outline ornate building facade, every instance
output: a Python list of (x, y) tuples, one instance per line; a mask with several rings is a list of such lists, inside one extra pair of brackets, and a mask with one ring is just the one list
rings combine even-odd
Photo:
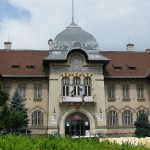
[(149, 117), (150, 105), (150, 51), (137, 52), (133, 51), (134, 44), (127, 44), (128, 51), (100, 51), (99, 46), (95, 38), (90, 34), (72, 22), (67, 28), (56, 36), (54, 40), (48, 40), (49, 50), (42, 51), (34, 50), (19, 50), (11, 49), (11, 42), (5, 42), (5, 48), (0, 50), (0, 78), (3, 84), (3, 90), (9, 93), (11, 98), (15, 90), (18, 89), (21, 97), (24, 101), (28, 109), (29, 123), (29, 127), (32, 131), (32, 134), (50, 134), (57, 132), (62, 135), (78, 135), (82, 136), (87, 135), (93, 135), (99, 132), (106, 134), (130, 134), (134, 133), (134, 123), (139, 114), (145, 112)]

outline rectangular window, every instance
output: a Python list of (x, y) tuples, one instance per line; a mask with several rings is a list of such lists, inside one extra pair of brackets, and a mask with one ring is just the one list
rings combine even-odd
[(128, 84), (124, 84), (122, 85), (123, 95), (123, 99), (129, 99), (130, 98), (129, 95), (129, 85)]
[(3, 91), (9, 94), (10, 93), (11, 85), (10, 83), (3, 83)]
[(26, 98), (26, 84), (24, 83), (20, 83), (18, 86), (18, 91), (20, 95), (21, 98), (24, 99)]
[(108, 98), (111, 99), (115, 99), (115, 85), (113, 84), (109, 84), (108, 87)]
[(86, 96), (91, 96), (91, 86), (88, 86), (88, 95)]
[(144, 88), (143, 84), (138, 84), (137, 87), (137, 95), (138, 99), (144, 99)]
[(88, 94), (87, 90), (88, 92), (87, 87), (86, 85), (84, 88), (85, 92), (84, 93), (86, 97)]
[(69, 96), (69, 86), (68, 85), (64, 85), (62, 86), (63, 90), (62, 88), (63, 94), (63, 96)]
[(85, 85), (83, 91), (84, 89), (84, 95), (87, 96), (91, 96), (91, 86), (89, 85)]
[(42, 84), (41, 83), (38, 83), (34, 84), (34, 97), (35, 99), (39, 99), (42, 98)]

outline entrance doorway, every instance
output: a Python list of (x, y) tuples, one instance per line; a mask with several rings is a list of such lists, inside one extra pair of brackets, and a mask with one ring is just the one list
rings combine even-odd
[(77, 112), (75, 113), (74, 113), (68, 116), (65, 122), (65, 134), (71, 136), (80, 136), (89, 135), (90, 127), (89, 121), (87, 117), (84, 114)]

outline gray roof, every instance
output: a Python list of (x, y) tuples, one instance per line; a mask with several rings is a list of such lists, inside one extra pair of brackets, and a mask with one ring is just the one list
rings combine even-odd
[[(48, 55), (45, 59), (44, 57), (44, 60), (51, 61), (66, 61), (67, 59), (68, 53), (76, 49), (73, 49), (69, 51), (65, 50), (66, 51), (57, 50), (51, 50), (49, 53), (49, 57)], [(85, 53), (85, 55), (86, 53), (88, 57), (88, 61), (109, 61), (111, 60), (107, 58), (101, 55), (100, 56), (100, 52), (96, 50), (92, 50), (86, 51), (79, 49), (76, 51), (80, 51)]]
[(82, 28), (78, 26), (74, 23), (71, 23), (67, 28), (56, 36), (54, 40), (53, 47), (52, 49), (55, 50), (70, 50), (74, 47), (79, 47), (84, 50), (99, 50), (98, 42), (96, 40), (92, 35), (87, 32), (83, 30), (82, 29)]
[(83, 30), (73, 22), (66, 28), (66, 29), (57, 35), (53, 42), (51, 50), (49, 52), (49, 56), (43, 59), (46, 61), (67, 61), (67, 57), (69, 53), (75, 50), (83, 52), (86, 56), (87, 54), (87, 60), (90, 61), (104, 61), (108, 62), (111, 61), (107, 58), (99, 54), (99, 47), (97, 42), (95, 38), (90, 34), (87, 32)]

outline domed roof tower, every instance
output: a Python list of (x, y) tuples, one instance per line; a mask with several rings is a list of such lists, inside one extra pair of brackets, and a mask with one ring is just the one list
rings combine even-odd
[(74, 9), (73, 0), (72, 1), (72, 23), (63, 31), (58, 34), (55, 38), (53, 44), (53, 50), (66, 50), (68, 51), (76, 47), (80, 48), (81, 49), (86, 51), (87, 50), (99, 50), (98, 42), (96, 40), (91, 34), (85, 31), (80, 27), (74, 23)]
[(57, 35), (53, 42), (51, 39), (48, 41), (49, 45), (49, 55), (45, 58), (44, 59), (44, 64), (48, 64), (49, 62), (50, 61), (63, 62), (61, 61), (66, 62), (69, 54), (75, 51), (79, 51), (85, 54), (87, 60), (92, 62), (93, 61), (104, 62), (105, 64), (109, 62), (110, 60), (107, 58), (101, 55), (100, 55), (99, 51), (100, 51), (98, 43), (94, 37), (94, 36), (89, 33), (85, 31), (80, 27), (76, 24), (74, 22), (74, 15), (73, 0), (72, 1), (72, 23), (64, 30)]
[(72, 48), (77, 46), (78, 45), (81, 49), (86, 50), (99, 50), (98, 42), (96, 40), (91, 34), (83, 30), (82, 29), (82, 28), (78, 26), (73, 22), (65, 29), (65, 30), (60, 33), (55, 37), (54, 42), (53, 49), (58, 50), (71, 50)]

